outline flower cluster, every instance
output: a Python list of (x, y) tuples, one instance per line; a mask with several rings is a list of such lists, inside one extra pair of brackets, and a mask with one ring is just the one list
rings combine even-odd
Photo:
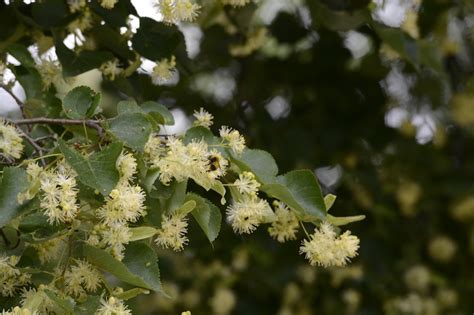
[(162, 16), (164, 22), (167, 23), (190, 22), (194, 21), (197, 17), (199, 13), (200, 7), (199, 5), (190, 0), (159, 0), (157, 6), (159, 12)]
[[(160, 172), (160, 179), (163, 184), (168, 185), (174, 177), (179, 182), (191, 177), (196, 182), (204, 187), (210, 187), (213, 181), (224, 175), (228, 165), (228, 161), (224, 158), (220, 152), (214, 149), (209, 150), (208, 145), (202, 140), (198, 141), (194, 140), (186, 144), (180, 139), (173, 137), (169, 137), (166, 141), (166, 151), (160, 150), (157, 152), (163, 156), (152, 155), (149, 160), (153, 167), (159, 168)], [(151, 146), (156, 146), (156, 140), (152, 140)]]
[(160, 85), (164, 84), (168, 82), (172, 79), (174, 74), (176, 71), (176, 61), (175, 56), (171, 56), (171, 58), (167, 59), (168, 58), (164, 58), (156, 62), (156, 64), (152, 71), (151, 78), (152, 76), (152, 82), (156, 85)]
[(162, 218), (161, 228), (158, 230), (157, 235), (155, 242), (159, 245), (165, 248), (170, 248), (176, 251), (181, 251), (188, 242), (188, 239), (186, 235), (188, 225), (187, 220), (185, 216), (178, 213), (174, 213), (169, 216), (164, 215)]
[(145, 201), (145, 194), (142, 188), (138, 185), (133, 184), (134, 177), (137, 169), (137, 164), (135, 158), (129, 153), (122, 152), (117, 160), (116, 165), (120, 175), (118, 183), (106, 199), (105, 204), (97, 210), (97, 217), (101, 220), (101, 224), (96, 227), (96, 232), (102, 236), (102, 241), (100, 241), (97, 234), (92, 233), (88, 241), (91, 245), (96, 245), (100, 244), (104, 247), (108, 247), (114, 256), (119, 259), (123, 258), (124, 245), (129, 242), (131, 235), (128, 226), (128, 222), (136, 222), (138, 219), (146, 214)]
[(320, 265), (324, 267), (335, 266), (345, 266), (349, 260), (357, 255), (357, 251), (359, 247), (359, 239), (355, 236), (351, 235), (349, 230), (338, 236), (333, 226), (326, 222), (323, 222), (319, 228), (316, 228), (314, 233), (310, 236), (310, 240), (303, 240), (300, 250), (301, 254), (304, 254), (312, 266)]
[(101, 300), (101, 304), (100, 308), (96, 311), (95, 315), (131, 315), (132, 313), (122, 301), (118, 299), (113, 297), (109, 297), (107, 300), (103, 299)]
[(65, 273), (64, 276), (65, 284), (67, 293), (72, 295), (78, 297), (84, 296), (87, 292), (95, 292), (99, 288), (101, 281), (101, 277), (98, 271), (91, 265), (85, 261), (78, 260), (75, 265), (70, 267)]
[(233, 129), (223, 125), (219, 131), (220, 137), (224, 140), (224, 144), (231, 148), (235, 154), (241, 154), (245, 148), (245, 139), (237, 130), (233, 130)]
[(3, 296), (14, 296), (18, 289), (26, 285), (30, 282), (31, 275), (27, 273), (23, 273), (17, 268), (15, 268), (19, 261), (20, 257), (16, 256), (0, 256), (0, 294)]
[(268, 229), (269, 234), (278, 241), (282, 243), (289, 240), (295, 240), (299, 225), (298, 219), (294, 213), (284, 204), (275, 200), (274, 204), (276, 208), (275, 213), (276, 218)]
[(60, 161), (54, 170), (45, 170), (41, 172), (40, 179), (40, 184), (42, 195), (40, 205), (48, 218), (48, 222), (53, 223), (63, 223), (73, 221), (79, 210), (77, 203), (77, 194), (78, 192), (76, 180), (76, 174), (70, 166), (63, 161)]
[(10, 158), (18, 159), (21, 157), (24, 147), (19, 131), (13, 126), (4, 121), (5, 120), (0, 119), (0, 151), (5, 157)]
[(234, 199), (232, 204), (228, 206), (226, 211), (227, 217), (227, 221), (231, 224), (234, 231), (235, 232), (240, 234), (245, 233), (249, 234), (255, 231), (260, 224), (273, 221), (275, 216), (267, 201), (258, 197), (257, 192), (261, 184), (256, 181), (254, 173), (249, 172), (243, 172), (233, 184), (238, 193), (234, 194)]
[(64, 81), (60, 64), (57, 60), (49, 59), (42, 59), (41, 62), (36, 65), (36, 68), (41, 76), (44, 88), (46, 90), (54, 83), (58, 83)]
[(201, 126), (209, 129), (212, 125), (214, 116), (202, 108), (201, 107), (199, 111), (194, 111), (194, 112), (193, 116), (197, 119), (193, 122), (194, 126)]

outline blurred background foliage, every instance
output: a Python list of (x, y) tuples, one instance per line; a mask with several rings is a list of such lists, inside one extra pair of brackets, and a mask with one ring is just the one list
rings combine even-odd
[[(366, 214), (365, 220), (349, 227), (361, 240), (360, 254), (348, 268), (327, 270), (309, 267), (302, 256), (295, 255), (299, 242), (278, 244), (261, 228), (253, 237), (236, 236), (225, 223), (220, 237), (211, 247), (196, 225), (191, 225), (190, 244), (183, 253), (161, 252), (162, 279), (171, 297), (146, 296), (130, 301), (136, 314), (176, 314), (189, 309), (193, 314), (434, 314), (471, 314), (474, 310), (474, 140), (474, 2), (470, 0), (264, 0), (241, 7), (224, 6), (218, 1), (202, 0), (199, 18), (195, 23), (166, 26), (142, 15), (145, 2), (123, 0), (110, 12), (102, 9), (95, 0), (89, 5), (95, 19), (92, 26), (68, 44), (66, 26), (82, 14), (69, 12), (65, 0), (45, 0), (32, 3), (20, 1), (0, 1), (0, 54), (22, 61), (21, 65), (11, 66), (19, 81), (16, 91), (21, 94), (21, 84), (28, 95), (27, 109), (49, 116), (58, 106), (55, 95), (64, 91), (59, 87), (43, 91), (24, 51), (35, 43), (40, 55), (54, 45), (65, 74), (71, 76), (82, 74), (73, 84), (88, 83), (106, 95), (103, 102), (105, 113), (114, 111), (114, 105), (118, 99), (134, 98), (139, 102), (156, 100), (173, 110), (179, 125), (162, 132), (173, 133), (184, 129), (194, 111), (202, 106), (215, 115), (215, 126), (229, 125), (242, 131), (250, 146), (265, 149), (275, 157), (282, 173), (294, 168), (313, 168), (325, 192), (339, 196), (331, 212), (338, 216)], [(172, 55), (176, 55), (178, 71), (172, 83), (158, 86), (151, 83), (149, 62)], [(96, 68), (112, 57), (133, 70), (136, 54), (147, 58), (131, 76), (102, 80)]]

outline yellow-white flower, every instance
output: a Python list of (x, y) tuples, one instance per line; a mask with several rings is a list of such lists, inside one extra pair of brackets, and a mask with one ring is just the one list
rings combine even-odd
[(202, 140), (198, 141), (194, 140), (186, 145), (179, 139), (172, 137), (168, 137), (166, 144), (167, 150), (165, 155), (155, 160), (154, 166), (160, 169), (160, 181), (166, 185), (174, 178), (179, 182), (189, 178), (191, 178), (200, 185), (206, 187), (210, 187), (213, 181), (224, 174), (228, 163), (217, 150), (208, 151), (208, 145)]
[(41, 179), (40, 179), (42, 195), (40, 205), (48, 217), (48, 222), (53, 223), (68, 222), (74, 219), (79, 209), (76, 201), (78, 190), (76, 184), (76, 174), (68, 165), (61, 161), (56, 167), (56, 170), (48, 170), (41, 173)]
[(145, 208), (144, 204), (145, 200), (145, 194), (140, 186), (134, 186), (127, 183), (120, 185), (113, 189), (107, 198), (105, 205), (97, 210), (98, 217), (107, 225), (112, 225), (116, 223), (135, 222), (142, 216), (145, 214)]
[(20, 134), (16, 128), (0, 118), (0, 150), (2, 154), (9, 158), (13, 158), (17, 159), (21, 157), (24, 147)]
[(271, 227), (268, 228), (269, 234), (279, 242), (283, 243), (288, 240), (295, 240), (299, 225), (299, 222), (295, 214), (284, 204), (280, 202), (276, 202), (276, 211), (275, 209), (276, 220), (271, 223)]
[(16, 256), (0, 256), (0, 294), (3, 296), (14, 296), (18, 289), (23, 286), (27, 285), (30, 281), (31, 275), (27, 273), (23, 273), (15, 267), (19, 261), (20, 257)]
[[(101, 230), (102, 241), (100, 243), (107, 248), (116, 259), (122, 260), (124, 256), (123, 254), (125, 247), (124, 245), (128, 244), (131, 238), (132, 234), (130, 230), (126, 224), (122, 223), (117, 223), (108, 226), (106, 225), (102, 225), (100, 230)], [(88, 239), (88, 244), (92, 244), (94, 240), (90, 241)]]
[(74, 13), (82, 10), (86, 5), (86, 0), (68, 0), (69, 10), (70, 8), (71, 13)]
[(136, 175), (137, 165), (136, 160), (131, 153), (122, 152), (116, 162), (116, 166), (120, 173), (120, 179), (119, 184), (122, 183), (122, 184), (133, 180), (134, 178), (135, 173)]
[(118, 1), (119, 0), (100, 0), (100, 5), (103, 7), (107, 9), (111, 9), (115, 6)]
[(444, 263), (448, 262), (452, 259), (455, 254), (457, 250), (457, 246), (455, 242), (450, 238), (446, 236), (438, 236), (430, 241), (428, 248), (429, 255), (434, 259), (440, 262), (444, 262)]
[(168, 58), (164, 58), (156, 62), (156, 64), (152, 71), (151, 75), (153, 84), (158, 85), (160, 85), (166, 83), (171, 80), (173, 76), (176, 71), (176, 61), (175, 56), (171, 56), (171, 58), (167, 59)]
[(66, 248), (65, 238), (64, 236), (58, 237), (44, 242), (31, 244), (32, 247), (36, 249), (40, 260), (42, 264), (46, 263), (56, 258), (58, 258), (60, 253)]
[(242, 153), (245, 148), (245, 141), (244, 137), (240, 135), (238, 131), (226, 126), (222, 126), (220, 130), (219, 129), (220, 136), (233, 151), (237, 154), (238, 154)]
[(155, 242), (159, 245), (165, 248), (170, 248), (176, 251), (181, 251), (188, 242), (188, 239), (186, 235), (188, 223), (186, 217), (175, 213), (170, 216), (163, 216), (162, 219), (161, 228), (158, 230), (157, 235)]
[(228, 207), (226, 211), (227, 215), (227, 220), (232, 226), (234, 232), (241, 234), (245, 233), (249, 234), (255, 231), (260, 224), (268, 221), (267, 218), (274, 214), (266, 201), (255, 196), (244, 195), (241, 200), (232, 202), (234, 203)]
[(75, 33), (78, 29), (81, 33), (91, 28), (93, 24), (93, 21), (91, 11), (87, 8), (83, 8), (85, 9), (81, 9), (80, 15), (70, 23), (69, 23), (68, 27), (68, 31), (72, 33)]
[(190, 0), (159, 0), (157, 6), (159, 12), (162, 16), (164, 23), (176, 23), (185, 21), (190, 22), (194, 21), (197, 17), (199, 13), (200, 7), (199, 5)]
[(60, 65), (57, 60), (47, 59), (42, 59), (40, 63), (36, 65), (36, 68), (40, 74), (42, 79), (45, 90), (49, 88), (53, 83), (63, 82), (62, 70)]
[(197, 119), (194, 121), (194, 125), (197, 126), (201, 126), (209, 129), (212, 125), (214, 116), (202, 108), (201, 107), (199, 111), (194, 111), (194, 112), (193, 116)]
[(85, 261), (80, 260), (76, 261), (76, 265), (72, 266), (66, 271), (64, 275), (66, 290), (67, 293), (78, 297), (83, 296), (88, 292), (95, 292), (99, 287), (101, 283), (101, 278), (100, 274), (97, 269)]
[(132, 313), (124, 303), (123, 301), (113, 297), (110, 297), (106, 300), (102, 299), (101, 302), (101, 307), (96, 311), (95, 315), (131, 315)]
[(357, 255), (357, 251), (359, 247), (359, 239), (355, 236), (351, 235), (349, 230), (338, 237), (332, 225), (324, 221), (318, 229), (316, 228), (314, 233), (310, 236), (310, 240), (303, 240), (302, 245), (300, 248), (300, 252), (302, 255), (303, 253), (313, 267), (317, 265), (325, 267), (334, 266), (345, 266), (349, 260)]
[(251, 172), (245, 171), (243, 173), (239, 174), (239, 179), (235, 180), (234, 184), (240, 193), (243, 194), (253, 195), (256, 196), (259, 188), (261, 186), (259, 182), (255, 179), (255, 175)]
[(117, 76), (121, 74), (123, 70), (119, 65), (119, 60), (117, 59), (113, 59), (115, 60), (104, 62), (100, 68), (100, 70), (105, 77), (112, 81), (114, 81)]
[(232, 311), (236, 304), (236, 297), (233, 291), (227, 288), (218, 288), (215, 292), (213, 296), (210, 300), (209, 303), (214, 313), (214, 314), (223, 315), (228, 314)]

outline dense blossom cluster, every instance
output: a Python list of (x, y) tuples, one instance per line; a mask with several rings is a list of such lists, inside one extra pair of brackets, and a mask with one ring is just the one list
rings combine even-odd
[(303, 240), (300, 250), (313, 266), (318, 265), (326, 267), (331, 266), (345, 266), (349, 260), (357, 255), (357, 251), (359, 247), (359, 239), (355, 236), (351, 235), (349, 231), (347, 231), (338, 237), (336, 232), (332, 226), (326, 222), (323, 222), (319, 228), (316, 228), (314, 233), (310, 236), (310, 240)]
[(118, 259), (123, 259), (124, 246), (130, 241), (131, 233), (128, 226), (129, 222), (135, 222), (140, 218), (146, 214), (145, 201), (145, 194), (143, 190), (139, 185), (133, 184), (135, 174), (137, 170), (137, 164), (135, 158), (129, 153), (122, 152), (117, 160), (116, 165), (121, 176), (117, 185), (106, 198), (104, 205), (97, 210), (97, 215), (101, 223), (95, 227), (94, 233), (91, 234), (88, 240), (89, 244), (107, 248)]
[[(170, 208), (161, 202), (161, 210), (148, 203), (148, 192), (143, 187), (143, 175), (139, 173), (139, 161), (142, 173), (144, 167), (156, 173), (155, 179), (161, 189), (169, 189), (180, 183), (186, 183), (190, 179), (207, 190), (215, 190), (222, 195), (222, 204), (229, 202), (226, 209), (226, 220), (237, 234), (251, 234), (261, 225), (268, 224), (268, 234), (279, 242), (296, 240), (300, 225), (306, 224), (295, 210), (281, 201), (273, 199), (273, 209), (261, 192), (264, 184), (253, 172), (241, 169), (239, 165), (232, 163), (234, 158), (241, 158), (247, 150), (243, 136), (236, 130), (224, 126), (219, 129), (219, 136), (192, 138), (177, 136), (163, 136), (152, 134), (140, 154), (124, 148), (116, 159), (115, 166), (118, 176), (115, 187), (105, 196), (95, 190), (96, 202), (81, 198), (82, 191), (80, 177), (62, 154), (52, 154), (55, 160), (40, 167), (35, 160), (25, 161), (28, 186), (17, 195), (17, 201), (24, 205), (36, 197), (39, 201), (39, 207), (47, 222), (53, 227), (69, 226), (65, 230), (49, 238), (34, 240), (28, 245), (34, 250), (43, 266), (58, 262), (59, 266), (50, 273), (55, 278), (51, 283), (38, 286), (29, 286), (31, 275), (16, 268), (18, 256), (1, 257), (2, 296), (12, 296), (22, 290), (22, 306), (3, 312), (7, 314), (32, 314), (31, 310), (45, 313), (57, 311), (57, 306), (50, 295), (55, 294), (82, 301), (88, 294), (97, 294), (106, 280), (96, 267), (81, 257), (64, 256), (71, 255), (73, 238), (79, 238), (82, 242), (111, 254), (118, 261), (124, 261), (126, 246), (135, 240), (133, 229), (141, 222), (148, 219), (147, 214), (157, 210), (159, 219), (156, 227), (147, 226), (149, 233), (137, 239), (152, 238), (158, 246), (175, 251), (182, 251), (188, 243), (188, 216), (196, 205), (194, 201)], [(359, 240), (348, 231), (339, 236), (329, 223), (323, 222), (308, 239), (303, 241), (301, 251), (312, 265), (331, 266), (343, 266), (358, 253)], [(23, 147), (18, 129), (5, 123), (2, 126), (3, 151), (5, 156), (20, 157)], [(95, 314), (131, 314), (126, 305), (115, 294), (102, 298)], [(225, 288), (219, 288), (212, 299), (211, 305), (215, 312), (225, 314), (231, 311), (235, 302), (232, 292)], [(210, 133), (214, 117), (202, 108), (194, 113), (196, 130)], [(448, 247), (447, 242), (442, 240), (430, 246), (434, 248)], [(224, 199), (226, 187), (231, 196)], [(87, 151), (77, 153), (88, 157)]]
[(21, 157), (24, 147), (21, 136), (19, 132), (15, 127), (0, 119), (0, 153), (7, 158), (11, 158), (18, 159)]
[(20, 288), (26, 285), (30, 282), (31, 276), (30, 274), (21, 272), (16, 266), (21, 258), (17, 256), (0, 256), (0, 294), (3, 296), (14, 296)]

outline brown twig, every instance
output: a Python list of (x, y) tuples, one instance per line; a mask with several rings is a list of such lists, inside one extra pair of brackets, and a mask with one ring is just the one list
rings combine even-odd
[(37, 153), (40, 158), (41, 162), (43, 166), (46, 166), (46, 161), (42, 158), (43, 154), (43, 148), (36, 143), (36, 141), (27, 134), (25, 132), (21, 132), (21, 136), (28, 142), (32, 145), (34, 149)]
[(37, 118), (21, 119), (11, 121), (15, 124), (20, 125), (42, 124), (57, 125), (84, 125), (92, 129), (95, 129), (100, 137), (102, 137), (104, 132), (103, 128), (100, 125), (100, 120), (91, 120), (69, 119), (61, 119), (41, 117), (35, 117)]
[(23, 117), (25, 116), (24, 109), (25, 104), (19, 98), (6, 86), (2, 84), (0, 87), (1, 88), (9, 94), (15, 101), (19, 107)]

